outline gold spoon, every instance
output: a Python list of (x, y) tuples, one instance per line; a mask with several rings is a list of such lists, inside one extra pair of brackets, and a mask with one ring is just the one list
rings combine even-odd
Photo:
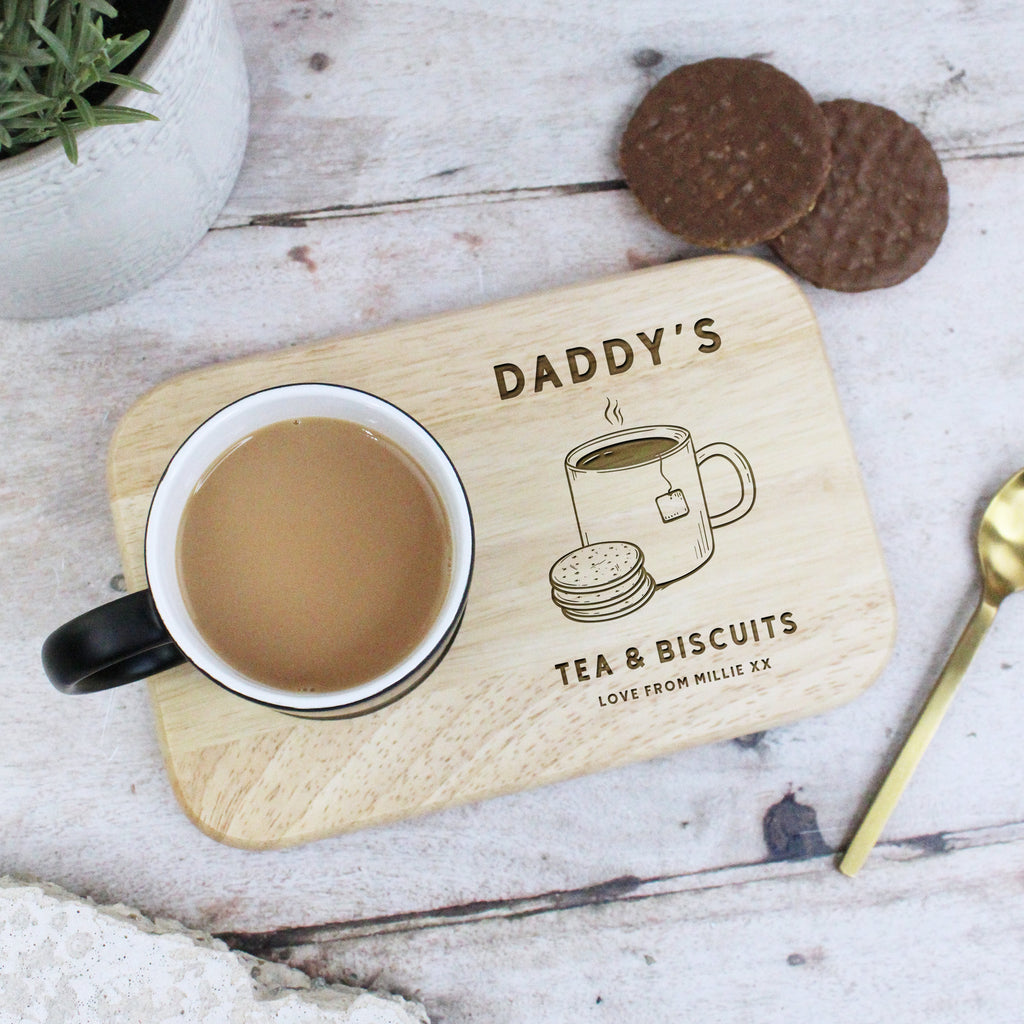
[(1003, 600), (1011, 593), (1024, 589), (1024, 473), (1023, 469), (1006, 482), (991, 501), (982, 518), (978, 534), (978, 551), (983, 583), (981, 598), (931, 692), (915, 724), (847, 849), (838, 868), (851, 878), (863, 865), (925, 750), (936, 731), (969, 664)]

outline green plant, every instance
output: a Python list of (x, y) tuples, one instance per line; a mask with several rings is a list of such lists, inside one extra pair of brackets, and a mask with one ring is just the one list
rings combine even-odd
[(140, 31), (125, 39), (120, 34), (105, 36), (103, 17), (117, 18), (117, 10), (106, 0), (0, 0), (0, 157), (11, 156), (50, 138), (60, 138), (69, 161), (76, 164), (78, 156), (76, 133), (87, 128), (157, 119), (146, 111), (119, 105), (99, 105), (97, 97), (106, 87), (124, 87), (154, 93), (155, 89), (138, 79), (115, 71), (148, 38), (148, 31)]

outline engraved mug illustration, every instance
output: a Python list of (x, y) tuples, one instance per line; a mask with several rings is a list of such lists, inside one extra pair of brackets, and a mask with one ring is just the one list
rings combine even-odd
[[(681, 426), (659, 425), (623, 429), (591, 439), (576, 447), (565, 457), (565, 467), (582, 545), (628, 540), (643, 550), (646, 568), (658, 585), (670, 583), (694, 572), (712, 556), (714, 549), (713, 529), (738, 521), (750, 511), (755, 499), (755, 483), (750, 464), (742, 453), (729, 443), (715, 442), (696, 450), (690, 432)], [(732, 507), (709, 513), (700, 472), (701, 465), (712, 457), (725, 458), (740, 478), (740, 497)]]

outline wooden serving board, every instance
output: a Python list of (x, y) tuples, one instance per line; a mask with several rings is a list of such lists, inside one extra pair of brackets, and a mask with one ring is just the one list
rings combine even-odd
[[(289, 845), (760, 730), (843, 703), (865, 689), (885, 664), (894, 637), (895, 615), (890, 586), (814, 317), (797, 284), (773, 266), (748, 257), (716, 256), (663, 266), (391, 328), (211, 367), (170, 380), (137, 402), (117, 428), (108, 461), (112, 509), (130, 588), (144, 587), (143, 538), (148, 502), (165, 465), (185, 435), (219, 407), (251, 391), (286, 382), (329, 381), (375, 392), (410, 412), (441, 441), (464, 479), (477, 530), (477, 556), (466, 617), (452, 650), (432, 676), (399, 702), (360, 719), (308, 722), (237, 699), (186, 666), (171, 670), (149, 682), (169, 775), (183, 807), (198, 827), (221, 841), (252, 849)], [(744, 472), (726, 457), (709, 457), (696, 471), (666, 458), (660, 465), (664, 494), (651, 491), (650, 468), (604, 473), (597, 491), (569, 481), (565, 460), (572, 450), (610, 433), (653, 425), (686, 428), (697, 450), (716, 443), (716, 455), (738, 449), (749, 466), (745, 515), (700, 533), (703, 503), (713, 516), (740, 503)], [(595, 552), (611, 541), (645, 550), (655, 588), (648, 594), (597, 570), (554, 600), (549, 572), (581, 542), (581, 530)], [(677, 528), (683, 563), (654, 550)], [(583, 621), (562, 614), (583, 606)]]

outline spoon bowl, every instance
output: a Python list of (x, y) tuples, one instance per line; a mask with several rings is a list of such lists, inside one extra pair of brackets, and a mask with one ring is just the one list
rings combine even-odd
[(1024, 589), (1024, 469), (1006, 482), (992, 499), (982, 518), (978, 536), (978, 552), (986, 591), (997, 603), (1012, 593)]

